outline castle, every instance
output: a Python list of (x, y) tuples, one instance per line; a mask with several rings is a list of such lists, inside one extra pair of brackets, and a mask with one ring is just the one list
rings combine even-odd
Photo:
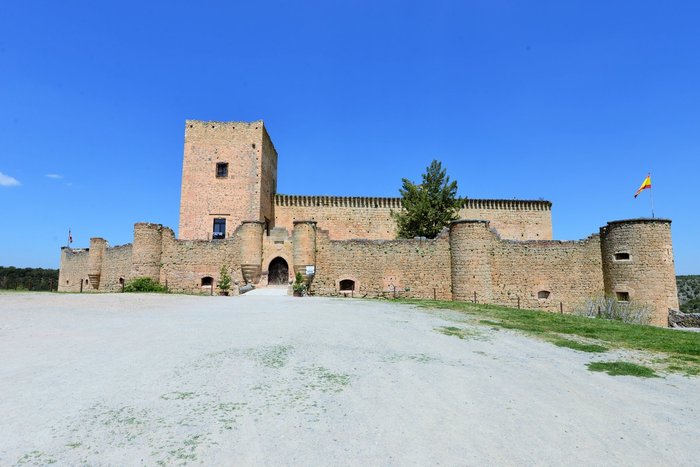
[(669, 219), (634, 219), (610, 222), (597, 233), (579, 241), (552, 241), (551, 203), (547, 201), (465, 199), (456, 220), (435, 239), (396, 239), (396, 226), (390, 212), (401, 209), (401, 198), (282, 195), (277, 193), (277, 153), (263, 122), (210, 122), (186, 121), (180, 212), (179, 239), (170, 228), (158, 224), (136, 223), (133, 244), (110, 247), (104, 238), (91, 238), (89, 249), (62, 248), (58, 291), (120, 291), (127, 280), (143, 276), (153, 277), (172, 291), (207, 294), (215, 290), (222, 264), (230, 268), (234, 281), (260, 286), (288, 284), (299, 271), (311, 282), (310, 291), (317, 295), (390, 296), (460, 300), (568, 312), (587, 298), (606, 293), (622, 301), (636, 300), (654, 306), (653, 324), (667, 326), (668, 308), (678, 309), (678, 303)]

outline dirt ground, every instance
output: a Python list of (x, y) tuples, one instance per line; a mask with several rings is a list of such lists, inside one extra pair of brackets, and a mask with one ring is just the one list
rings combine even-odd
[[(558, 347), (516, 333), (473, 324), (466, 316), (444, 311), (431, 312), (380, 301), (279, 296), (203, 297), (174, 295), (0, 293), (0, 465), (331, 465), (699, 465), (700, 416), (700, 379), (673, 375), (648, 379), (589, 372), (585, 363), (616, 358), (615, 352), (595, 355)], [(465, 329), (465, 340), (438, 332), (445, 325)]]

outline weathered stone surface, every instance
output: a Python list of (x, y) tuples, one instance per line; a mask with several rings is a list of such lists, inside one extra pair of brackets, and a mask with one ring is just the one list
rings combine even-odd
[(700, 328), (700, 313), (684, 313), (680, 311), (670, 309), (668, 315), (668, 326), (671, 327), (696, 328)]

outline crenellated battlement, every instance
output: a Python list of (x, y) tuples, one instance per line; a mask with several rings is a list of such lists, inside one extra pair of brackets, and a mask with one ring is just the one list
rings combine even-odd
[[(275, 206), (304, 207), (341, 207), (387, 209), (402, 209), (402, 198), (392, 197), (359, 197), (324, 195), (295, 195), (275, 194)], [(550, 211), (552, 206), (551, 201), (541, 200), (518, 200), (496, 199), (474, 199), (468, 198), (461, 201), (460, 209), (500, 210), (519, 211)]]

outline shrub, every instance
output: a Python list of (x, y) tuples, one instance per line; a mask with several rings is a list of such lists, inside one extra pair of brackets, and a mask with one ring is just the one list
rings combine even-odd
[(158, 282), (150, 277), (140, 277), (132, 280), (127, 283), (124, 287), (124, 292), (157, 292), (162, 293), (166, 292), (166, 288)]
[(295, 280), (292, 286), (293, 292), (297, 293), (298, 294), (304, 295), (307, 289), (306, 283), (305, 283), (303, 275), (299, 272), (297, 272), (295, 276)]
[(607, 319), (616, 320), (628, 323), (641, 324), (650, 324), (653, 311), (652, 305), (633, 301), (627, 302), (622, 302), (613, 297), (607, 296), (599, 296), (588, 299), (581, 305), (574, 310), (574, 314), (591, 317), (597, 317)]
[(220, 270), (219, 287), (220, 291), (224, 294), (228, 294), (228, 292), (231, 286), (231, 277), (229, 273), (228, 274), (228, 269), (226, 265), (223, 265)]

